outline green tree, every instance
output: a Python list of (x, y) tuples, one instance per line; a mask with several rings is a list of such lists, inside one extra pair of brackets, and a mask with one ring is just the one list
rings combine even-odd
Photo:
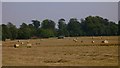
[(118, 25), (115, 23), (114, 22), (110, 22), (110, 35), (118, 35)]
[[(40, 33), (41, 35), (38, 36), (45, 37), (44, 35), (48, 35), (48, 36), (46, 36), (46, 37), (53, 37), (56, 36), (55, 22), (51, 20), (48, 19), (43, 20), (43, 22), (41, 23), (41, 30), (40, 31), (38, 31), (39, 33), (38, 34)], [(41, 31), (41, 32), (40, 31)], [(45, 33), (45, 34), (44, 34)]]
[(120, 20), (118, 23), (118, 34), (120, 37)]
[(54, 37), (54, 33), (53, 30), (49, 29), (40, 29), (38, 30), (39, 34), (38, 36), (44, 38)]
[(29, 24), (28, 27), (30, 30), (30, 35), (31, 37), (36, 35), (36, 29), (35, 29), (33, 24)]
[(99, 22), (98, 21), (93, 19), (95, 19), (95, 18), (91, 16), (87, 16), (89, 17), (86, 17), (84, 23), (82, 23), (83, 25), (84, 30), (86, 33), (86, 35), (93, 35), (97, 33), (97, 28), (96, 30), (97, 26), (98, 25), (94, 25)]
[(22, 23), (22, 25), (20, 25), (20, 28), (18, 28), (10, 22), (9, 21), (7, 25), (4, 24), (0, 25), (1, 30), (0, 30), (2, 34), (2, 40), (8, 39), (12, 39), (13, 40), (17, 38), (20, 39), (28, 39), (32, 37), (32, 36), (36, 36), (40, 37), (45, 38), (53, 37), (62, 35), (67, 36), (79, 36), (83, 35), (88, 36), (103, 36), (116, 35), (120, 35), (120, 20), (118, 24), (117, 24), (114, 22), (108, 20), (108, 19), (100, 17), (101, 16), (89, 16), (84, 19), (81, 19), (81, 22), (80, 22), (75, 18), (71, 18), (68, 23), (68, 24), (65, 23), (65, 19), (59, 19), (58, 24), (58, 29), (55, 28), (55, 22), (51, 20), (47, 19), (43, 20), (41, 24), (41, 28), (40, 25), (40, 21), (36, 20), (32, 20), (33, 23), (31, 24)]
[(65, 23), (65, 19), (60, 19), (58, 22), (58, 36), (62, 35), (65, 36), (69, 36), (69, 34), (67, 30), (67, 24)]
[(0, 25), (0, 40), (2, 40), (2, 25)]
[(2, 24), (2, 40), (5, 41), (5, 39), (10, 39), (10, 35), (11, 35), (9, 30), (7, 26), (8, 25)]
[(31, 36), (30, 32), (31, 34), (31, 31), (27, 24), (23, 23), (22, 24), (19, 29), (18, 32), (18, 39), (29, 39)]
[(17, 29), (15, 25), (14, 25), (10, 22), (8, 22), (7, 26), (9, 30), (10, 33), (9, 38), (13, 40), (17, 38)]
[(50, 29), (55, 30), (55, 22), (51, 20), (47, 19), (43, 20), (41, 27), (41, 28), (46, 29)]
[(33, 25), (37, 30), (40, 26), (40, 21), (36, 20), (32, 20), (33, 24)]
[(90, 36), (93, 35), (97, 36), (102, 35), (108, 35), (106, 36), (111, 35), (117, 35), (117, 33), (118, 29), (117, 24), (115, 24), (114, 22), (110, 22), (108, 19), (103, 19), (102, 17), (96, 16), (90, 16), (86, 17), (84, 21), (81, 22), (82, 27), (81, 25), (83, 31), (87, 33), (85, 34)]
[(67, 26), (68, 32), (69, 30), (69, 35), (72, 36), (80, 36), (82, 32), (81, 30), (80, 23), (76, 18), (71, 18), (69, 21), (68, 25)]

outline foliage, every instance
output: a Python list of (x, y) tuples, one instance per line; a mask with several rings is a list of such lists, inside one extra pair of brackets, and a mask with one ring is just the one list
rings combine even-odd
[(120, 20), (118, 23), (118, 34), (120, 37)]
[(41, 25), (41, 28), (39, 32), (41, 34), (38, 36), (45, 38), (50, 37), (54, 37), (55, 35), (56, 30), (55, 29), (55, 22), (51, 20), (47, 19), (43, 20), (43, 21)]
[(80, 22), (75, 18), (71, 18), (69, 21), (68, 25), (67, 26), (68, 31), (70, 36), (80, 36), (81, 32)]
[(0, 40), (2, 40), (2, 25), (0, 25)]
[(58, 36), (69, 36), (69, 34), (67, 28), (67, 24), (65, 23), (65, 19), (60, 19), (58, 22)]
[(21, 39), (29, 39), (31, 36), (31, 31), (27, 24), (23, 23), (22, 24), (18, 30), (18, 37), (16, 38)]
[(38, 29), (40, 25), (40, 21), (36, 20), (32, 20), (33, 24), (33, 26), (37, 29)]
[(54, 33), (53, 30), (49, 29), (41, 29), (39, 30), (40, 34), (39, 32), (39, 37), (45, 38), (54, 37)]
[(35, 37), (44, 38), (54, 37), (59, 36), (57, 37), (62, 36), (68, 36), (66, 37), (71, 36), (73, 37), (78, 36), (105, 36), (120, 35), (120, 31), (117, 29), (120, 29), (120, 20), (118, 25), (114, 22), (110, 21), (107, 19), (105, 19), (99, 16), (89, 16), (84, 19), (78, 20), (76, 19), (78, 18), (71, 18), (67, 24), (66, 25), (65, 19), (62, 18), (58, 20), (58, 28), (55, 28), (55, 24), (56, 25), (54, 21), (47, 19), (43, 20), (40, 25), (40, 21), (36, 20), (32, 20), (32, 23), (31, 23), (27, 25), (26, 23), (22, 23), (22, 25), (20, 25), (20, 28), (18, 28), (10, 22), (9, 21), (7, 25), (5, 24), (0, 25), (1, 28), (2, 26), (2, 29), (0, 30), (2, 33), (2, 40), (4, 41), (6, 39), (12, 39), (10, 40), (19, 39), (28, 39), (35, 36)]
[(10, 34), (10, 39), (13, 40), (17, 38), (17, 29), (15, 25), (14, 25), (10, 22), (8, 22), (7, 26), (9, 30)]
[(44, 20), (43, 21), (41, 27), (41, 28), (46, 29), (50, 29), (54, 30), (55, 28), (55, 22), (51, 20), (47, 19), (46, 19)]

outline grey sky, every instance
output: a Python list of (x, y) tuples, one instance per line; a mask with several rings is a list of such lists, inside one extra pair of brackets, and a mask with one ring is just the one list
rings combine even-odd
[(51, 19), (56, 22), (59, 20), (57, 19), (64, 18), (67, 23), (69, 19), (74, 17), (80, 20), (82, 18), (84, 18), (90, 15), (95, 16), (101, 16), (101, 17), (109, 19), (111, 21), (117, 22), (118, 20), (118, 3), (116, 2), (3, 2), (2, 7), (3, 15), (2, 17), (3, 23), (11, 22), (17, 25), (18, 27), (21, 23), (25, 22), (26, 23), (31, 23), (32, 18), (33, 19), (37, 19), (41, 21), (42, 21), (47, 18), (50, 19)]
[(118, 2), (118, 20), (120, 20), (120, 2)]
[(2, 22), (2, 2), (0, 0), (0, 25)]

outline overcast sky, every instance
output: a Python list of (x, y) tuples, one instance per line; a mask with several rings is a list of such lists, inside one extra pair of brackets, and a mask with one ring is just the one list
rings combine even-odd
[(0, 2), (0, 25), (2, 22), (2, 2)]
[(2, 9), (3, 15), (2, 17), (3, 23), (11, 22), (17, 25), (18, 27), (21, 23), (25, 22), (26, 23), (31, 23), (32, 18), (33, 19), (37, 19), (41, 21), (43, 21), (45, 19), (50, 19), (56, 22), (59, 20), (57, 19), (64, 18), (67, 23), (69, 19), (72, 18), (77, 18), (79, 21), (82, 17), (84, 19), (86, 17), (90, 15), (95, 16), (101, 16), (101, 17), (109, 19), (111, 21), (117, 22), (118, 20), (118, 3), (116, 2), (3, 2), (2, 5)]

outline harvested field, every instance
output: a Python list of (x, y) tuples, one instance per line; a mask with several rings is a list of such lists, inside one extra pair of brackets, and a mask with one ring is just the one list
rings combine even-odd
[[(16, 41), (18, 40), (10, 41), (1, 42), (3, 43), (2, 48), (3, 46), (2, 53), (3, 53), (2, 57), (3, 61), (2, 59), (3, 66), (117, 66), (118, 64), (118, 36), (110, 36), (108, 37), (100, 37), (94, 37), (92, 40), (92, 37), (77, 37), (77, 40), (79, 41), (75, 42), (73, 41), (74, 37), (62, 39), (53, 38), (47, 39), (31, 39), (29, 40), (32, 45), (32, 47), (31, 48), (27, 48), (26, 45), (28, 40), (20, 40), (25, 43), (21, 45), (19, 48), (14, 48), (12, 45), (18, 43), (19, 45), (20, 43)], [(101, 43), (102, 40), (109, 40), (107, 41), (110, 43)], [(96, 42), (92, 43), (90, 42), (94, 40)], [(82, 40), (83, 42), (80, 41)]]

